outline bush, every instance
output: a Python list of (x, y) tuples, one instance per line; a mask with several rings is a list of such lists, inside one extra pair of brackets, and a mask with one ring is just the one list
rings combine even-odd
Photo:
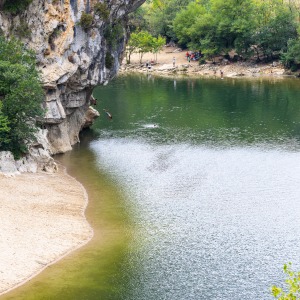
[(95, 14), (99, 15), (101, 19), (103, 19), (105, 21), (109, 19), (110, 12), (108, 8), (106, 3), (96, 3), (94, 6), (94, 8)]
[(91, 14), (83, 12), (81, 16), (81, 18), (79, 24), (84, 30), (86, 30), (92, 27), (93, 21), (93, 16)]
[(36, 62), (34, 53), (25, 49), (23, 45), (18, 41), (13, 39), (9, 41), (0, 36), (0, 87), (1, 111), (0, 118), (1, 120), (0, 150), (12, 151), (17, 159), (21, 154), (26, 152), (28, 143), (34, 140), (34, 134), (37, 130), (36, 124), (36, 120), (42, 117), (44, 113), (42, 106), (44, 96), (42, 87), (39, 78), (39, 74), (35, 68)]
[(27, 7), (33, 0), (7, 0), (4, 4), (4, 8), (3, 6), (4, 11), (5, 11), (9, 12), (13, 14), (17, 14), (25, 10)]
[(285, 264), (283, 270), (286, 275), (287, 275), (287, 279), (285, 280), (286, 286), (285, 292), (283, 288), (281, 288), (276, 286), (272, 286), (271, 289), (272, 294), (276, 299), (281, 300), (295, 300), (300, 299), (300, 272), (294, 272), (291, 268), (291, 263), (287, 264)]
[(295, 72), (299, 69), (298, 68), (297, 64), (292, 64), (291, 68), (289, 69), (293, 72)]

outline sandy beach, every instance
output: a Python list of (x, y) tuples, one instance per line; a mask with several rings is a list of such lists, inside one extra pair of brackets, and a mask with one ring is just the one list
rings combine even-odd
[(12, 289), (24, 283), (31, 278), (72, 251), (86, 244), (93, 237), (93, 231), (86, 219), (84, 213), (88, 201), (86, 192), (81, 184), (65, 172), (61, 165), (58, 173), (53, 174), (41, 173), (32, 174), (28, 173), (9, 177), (0, 174), (0, 248), (1, 257), (0, 272), (0, 295), (6, 293)]
[[(186, 55), (187, 50), (181, 51), (181, 49), (174, 47), (164, 47), (157, 55), (157, 61), (153, 53), (145, 53), (142, 59), (142, 63), (140, 63), (140, 55), (134, 52), (131, 56), (130, 64), (126, 64), (126, 58), (124, 58), (120, 71), (120, 73), (136, 72), (152, 74), (164, 76), (186, 75), (188, 76), (221, 77), (221, 70), (223, 73), (223, 77), (245, 77), (249, 78), (254, 77), (282, 78), (288, 75), (295, 75), (284, 69), (280, 62), (260, 63), (256, 63), (255, 61), (237, 62), (233, 63), (216, 59), (216, 63), (209, 62), (199, 65), (199, 61), (192, 61), (188, 62)], [(152, 61), (156, 62), (149, 68), (146, 67), (146, 63)], [(175, 68), (173, 65), (173, 58), (175, 58)]]

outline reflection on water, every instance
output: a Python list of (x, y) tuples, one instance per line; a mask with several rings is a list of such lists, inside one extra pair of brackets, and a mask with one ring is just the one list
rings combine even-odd
[(300, 224), (300, 167), (299, 142), (300, 102), (298, 98), (299, 89), (295, 81), (273, 82), (220, 80), (170, 80), (141, 77), (119, 78), (113, 85), (97, 89), (96, 94), (114, 112), (114, 120), (111, 124), (103, 118), (98, 121), (98, 138), (90, 144), (97, 158), (97, 165), (124, 187), (130, 206), (134, 207), (135, 221), (139, 228), (133, 244), (140, 244), (140, 251), (132, 254), (131, 268), (134, 270), (130, 284), (132, 294), (125, 299), (252, 299), (271, 299), (268, 288), (273, 284), (282, 280), (281, 267), (286, 261), (293, 261), (299, 268)]

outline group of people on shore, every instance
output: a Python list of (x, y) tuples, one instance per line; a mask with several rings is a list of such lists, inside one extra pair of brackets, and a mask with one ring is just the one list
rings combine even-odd
[(191, 60), (193, 61), (197, 61), (203, 56), (201, 52), (201, 50), (195, 52), (193, 51), (187, 51), (186, 54), (187, 61), (190, 62)]

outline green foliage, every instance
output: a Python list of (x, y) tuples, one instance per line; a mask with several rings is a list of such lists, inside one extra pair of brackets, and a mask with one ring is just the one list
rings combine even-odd
[(152, 37), (151, 52), (156, 53), (157, 53), (162, 50), (163, 47), (166, 43), (166, 39), (161, 36), (156, 37), (158, 38)]
[(274, 52), (278, 51), (286, 52), (288, 45), (288, 41), (297, 37), (296, 23), (290, 17), (290, 13), (286, 12), (283, 12), (278, 15), (272, 18), (256, 31), (253, 37), (253, 43), (258, 46), (261, 51), (262, 51), (265, 58), (272, 58)]
[(129, 65), (131, 61), (131, 54), (137, 52), (138, 52), (139, 46), (139, 35), (136, 33), (132, 33), (128, 42), (126, 49), (126, 60)]
[(135, 53), (140, 53), (140, 62), (142, 62), (142, 58), (144, 53), (149, 52), (156, 54), (160, 51), (165, 44), (166, 43), (166, 39), (161, 36), (156, 37), (158, 38), (152, 36), (149, 32), (145, 31), (141, 31), (136, 33), (132, 33), (129, 41), (127, 47), (127, 62), (130, 63), (130, 57), (132, 53), (137, 52)]
[(286, 286), (286, 291), (282, 288), (276, 286), (272, 286), (271, 289), (272, 294), (276, 299), (281, 300), (299, 300), (300, 298), (300, 272), (294, 272), (291, 268), (291, 263), (287, 264), (285, 264), (283, 270), (286, 275), (287, 275), (287, 279), (285, 280)]
[(25, 10), (27, 7), (32, 1), (33, 0), (6, 0), (4, 4), (4, 11), (5, 11), (9, 12), (13, 14), (17, 14)]
[(105, 66), (107, 69), (111, 69), (114, 63), (114, 57), (108, 52), (107, 51), (105, 58)]
[(150, 34), (156, 37), (160, 35), (166, 37), (168, 41), (172, 40), (173, 41), (178, 41), (172, 25), (174, 19), (177, 13), (186, 7), (192, 0), (153, 0), (151, 1), (147, 1), (145, 7), (147, 7), (147, 11), (144, 15), (144, 19), (147, 24), (146, 30), (150, 32)]
[(10, 130), (9, 123), (7, 116), (4, 115), (2, 111), (2, 103), (0, 100), (0, 149), (4, 147), (10, 142), (9, 135)]
[(286, 52), (282, 54), (281, 59), (285, 66), (289, 68), (292, 68), (297, 69), (297, 65), (300, 64), (300, 39), (298, 38), (296, 39), (292, 39), (288, 41), (287, 51)]
[(105, 21), (109, 19), (110, 12), (108, 8), (106, 3), (96, 3), (94, 6), (94, 8), (95, 14), (99, 15), (101, 19), (103, 19)]
[(106, 40), (108, 47), (109, 47), (113, 50), (115, 50), (116, 46), (117, 46), (118, 42), (122, 37), (123, 39), (123, 34), (124, 32), (122, 24), (118, 22), (118, 23), (112, 25), (108, 24), (104, 32), (104, 36)]
[(134, 12), (129, 14), (128, 17), (129, 17), (128, 22), (128, 24), (130, 31), (131, 32), (139, 31), (144, 30), (148, 30), (146, 29), (150, 27), (148, 26), (145, 18), (146, 10), (144, 6), (140, 6), (142, 7), (137, 8)]
[(190, 3), (186, 8), (177, 13), (173, 23), (173, 29), (181, 45), (189, 47), (193, 49), (200, 49), (207, 57), (228, 52), (228, 50), (235, 49), (237, 53), (247, 57), (253, 49), (257, 52), (258, 58), (261, 52), (264, 58), (272, 58), (276, 52), (282, 51), (286, 51), (288, 40), (296, 37), (296, 26), (294, 14), (283, 1), (273, 0), (264, 1), (258, 0), (241, 1), (239, 0), (229, 0), (225, 1), (221, 0), (203, 0)]
[(220, 0), (211, 0), (206, 2), (193, 2), (188, 5), (187, 8), (178, 13), (173, 23), (175, 32), (178, 37), (180, 43), (184, 46), (188, 46), (194, 49), (201, 49), (204, 54), (208, 57), (233, 48), (241, 48), (238, 50), (243, 51), (249, 47), (250, 41), (251, 33), (256, 24), (254, 16), (254, 6), (252, 1), (244, 1), (230, 0), (226, 1)]
[(13, 39), (9, 41), (0, 36), (0, 97), (2, 100), (1, 119), (2, 127), (7, 129), (1, 131), (0, 149), (12, 151), (16, 158), (27, 150), (27, 144), (34, 139), (34, 134), (37, 130), (35, 124), (36, 119), (43, 116), (42, 102), (43, 100), (43, 91), (39, 79), (39, 75), (35, 67), (35, 56), (33, 52), (26, 50), (21, 43)]
[(83, 12), (80, 19), (79, 25), (85, 30), (87, 30), (92, 27), (93, 21), (94, 19), (92, 14), (87, 13)]

